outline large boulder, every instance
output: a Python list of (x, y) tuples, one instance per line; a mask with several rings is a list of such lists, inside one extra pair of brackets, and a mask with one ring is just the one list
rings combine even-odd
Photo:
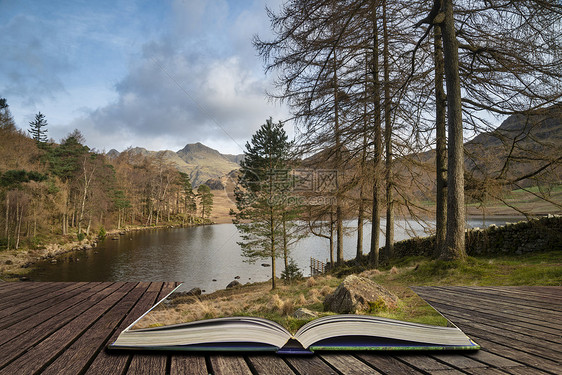
[(308, 309), (304, 308), (299, 308), (294, 312), (293, 317), (297, 318), (298, 319), (308, 319), (317, 318), (318, 316), (318, 314)]
[(226, 289), (229, 289), (237, 287), (241, 285), (237, 280), (233, 280), (233, 281), (229, 283), (226, 287)]
[(186, 296), (200, 296), (202, 293), (202, 291), (199, 287), (195, 287), (186, 292), (185, 293)]
[(340, 284), (332, 294), (326, 296), (324, 303), (324, 310), (339, 313), (356, 313), (360, 311), (371, 311), (375, 305), (378, 309), (383, 305), (387, 308), (395, 308), (398, 302), (398, 297), (380, 285), (366, 278), (350, 275)]

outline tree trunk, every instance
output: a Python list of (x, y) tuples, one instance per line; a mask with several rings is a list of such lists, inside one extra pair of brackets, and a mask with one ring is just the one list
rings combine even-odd
[(333, 268), (334, 264), (334, 223), (333, 212), (333, 208), (331, 205), (330, 212), (330, 236), (329, 240), (330, 254), (330, 263)]
[(86, 236), (89, 236), (89, 234), (91, 227), (91, 223), (92, 219), (91, 218), (91, 213), (89, 216), (87, 229), (86, 230)]
[(84, 187), (83, 194), (81, 202), (80, 213), (78, 220), (78, 233), (80, 234), (82, 230), (82, 223), (84, 215), (86, 199), (87, 199), (88, 189), (91, 183), (92, 178), (96, 168), (94, 166), (88, 177), (86, 161), (87, 161), (87, 156), (85, 156), (83, 162), (84, 183)]
[(363, 228), (364, 214), (363, 199), (364, 201), (363, 194), (363, 189), (361, 186), (360, 190), (359, 197), (358, 220), (357, 218), (357, 237), (356, 256), (356, 260), (360, 260), (363, 255)]
[(271, 252), (271, 259), (272, 265), (271, 263), (272, 273), (272, 290), (276, 289), (276, 267), (275, 240), (275, 235), (274, 220), (273, 207), (270, 207), (270, 230)]
[(381, 99), (379, 73), (379, 53), (377, 4), (373, 1), (373, 21), (374, 25), (373, 36), (373, 57), (371, 71), (373, 78), (373, 91), (374, 113), (373, 123), (374, 141), (373, 189), (373, 196), (371, 221), (372, 225), (371, 232), (370, 255), (370, 263), (375, 268), (379, 266), (380, 221), (381, 207), (381, 198), (380, 194), (381, 188), (380, 178), (381, 180), (382, 147), (381, 110)]
[(284, 212), (283, 214), (282, 221), (283, 233), (283, 249), (284, 261), (285, 271), (287, 271), (288, 267), (288, 244), (287, 240), (286, 223), (286, 216)]
[(15, 250), (19, 249), (20, 237), (22, 220), (23, 218), (23, 206), (22, 206), (20, 211), (20, 207), (18, 199), (16, 197), (16, 232), (15, 237), (16, 235)]
[(443, 259), (462, 259), (466, 258), (465, 247), (465, 211), (464, 207), (463, 144), (462, 114), (458, 54), (458, 45), (456, 39), (453, 12), (453, 0), (444, 0), (444, 9), (445, 17), (443, 31), (444, 66), (447, 91), (448, 129), (448, 157), (447, 180), (447, 223), (446, 248), (440, 256)]
[(368, 99), (368, 67), (367, 56), (365, 56), (365, 83), (364, 85), (365, 91), (363, 111), (363, 135), (362, 150), (360, 170), (362, 175), (358, 177), (360, 185), (357, 230), (358, 231), (357, 235), (356, 258), (359, 261), (363, 255), (363, 230), (365, 213), (364, 196), (364, 188), (365, 184), (364, 177), (366, 170), (367, 139), (369, 119), (368, 116), (368, 109), (367, 105)]
[(389, 53), (388, 46), (389, 42), (387, 26), (386, 0), (383, 1), (383, 59), (384, 81), (384, 96), (385, 132), (386, 160), (385, 164), (386, 170), (386, 218), (385, 255), (386, 259), (390, 259), (393, 255), (394, 229), (394, 217), (393, 196), (392, 191), (393, 187), (392, 166), (392, 131), (391, 116), (390, 112), (391, 108), (391, 103), (389, 81)]
[(334, 124), (335, 146), (335, 156), (336, 178), (336, 250), (337, 264), (342, 265), (344, 260), (343, 253), (343, 220), (342, 203), (340, 187), (338, 182), (339, 178), (341, 163), (341, 140), (339, 118), (338, 91), (337, 65), (336, 54), (334, 50), (334, 70), (333, 81), (334, 91)]
[(447, 199), (446, 172), (447, 168), (446, 149), (446, 97), (443, 85), (444, 68), (441, 26), (436, 24), (434, 27), (434, 51), (435, 73), (436, 126), (436, 186), (437, 190), (436, 195), (436, 234), (434, 254), (436, 258), (445, 252), (447, 216), (446, 217), (447, 203)]
[[(9, 196), (9, 192), (6, 192), (6, 203), (5, 222), (5, 237), (9, 239), (9, 211), (10, 203)], [(8, 250), (9, 248), (9, 240), (8, 242)]]

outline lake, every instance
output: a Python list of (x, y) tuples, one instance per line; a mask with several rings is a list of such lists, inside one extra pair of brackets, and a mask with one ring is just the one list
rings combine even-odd
[[(58, 258), (56, 264), (46, 261), (38, 263), (35, 270), (28, 276), (35, 281), (181, 281), (192, 287), (199, 287), (208, 292), (223, 288), (238, 275), (241, 283), (270, 280), (271, 268), (262, 266), (270, 264), (270, 259), (259, 260), (254, 264), (247, 264), (241, 254), (238, 232), (234, 224), (218, 224), (205, 226), (148, 230), (129, 232), (115, 240), (108, 238), (95, 249), (64, 255)], [(292, 251), (292, 256), (305, 276), (309, 275), (310, 256), (322, 261), (329, 259), (329, 249), (328, 240), (319, 237), (311, 236), (299, 241)], [(396, 220), (395, 229), (395, 240), (399, 241), (410, 237), (414, 234), (425, 235), (421, 225), (415, 222), (404, 220)], [(357, 236), (356, 223), (350, 221), (345, 224), (351, 228), (344, 238), (344, 259), (355, 258)], [(364, 252), (368, 252), (370, 237), (370, 222), (364, 225)], [(503, 225), (509, 219), (486, 219), (486, 225), (494, 224)], [(468, 226), (483, 226), (481, 219), (468, 220)], [(278, 258), (277, 264), (278, 276), (282, 269), (283, 260)], [(380, 245), (384, 246), (384, 238), (382, 234)], [(384, 219), (380, 226), (384, 228)]]

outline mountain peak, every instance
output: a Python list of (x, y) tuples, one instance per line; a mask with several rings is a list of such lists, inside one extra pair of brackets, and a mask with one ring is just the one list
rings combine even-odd
[(199, 153), (203, 153), (217, 155), (221, 155), (220, 152), (205, 145), (199, 142), (192, 144), (188, 144), (182, 149), (177, 152), (179, 154)]

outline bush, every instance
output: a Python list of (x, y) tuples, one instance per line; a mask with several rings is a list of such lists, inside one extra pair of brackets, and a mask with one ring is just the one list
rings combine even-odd
[(107, 235), (107, 233), (103, 226), (101, 226), (99, 231), (98, 234), (98, 239), (101, 241), (105, 239)]
[(301, 271), (293, 259), (291, 258), (286, 269), (282, 271), (281, 276), (282, 279), (286, 282), (290, 282), (294, 280), (299, 280), (303, 278), (303, 275)]
[(29, 247), (33, 249), (38, 249), (43, 241), (37, 236), (33, 237), (28, 240)]
[(84, 233), (78, 233), (77, 236), (78, 241), (80, 241), (80, 242), (84, 240), (86, 238), (86, 234)]

